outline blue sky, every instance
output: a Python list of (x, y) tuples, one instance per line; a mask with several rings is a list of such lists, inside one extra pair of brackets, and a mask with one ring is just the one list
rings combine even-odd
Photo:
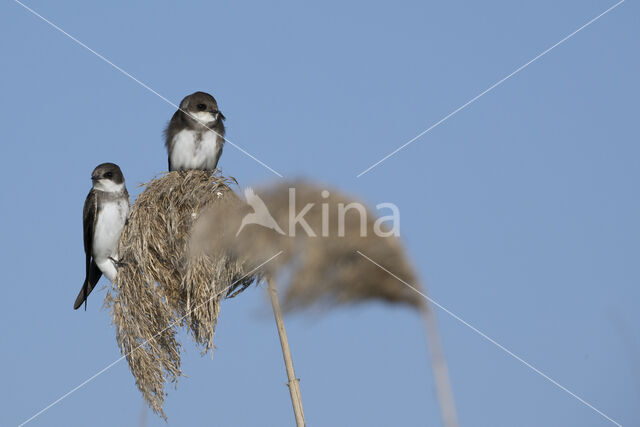
[[(361, 178), (357, 174), (615, 3), (601, 0), (514, 2), (504, 1), (302, 2), (51, 2), (29, 0), (28, 5), (173, 102), (198, 89), (213, 93), (227, 118), (228, 138), (288, 178), (305, 176), (361, 196), (370, 203), (393, 202), (401, 209), (401, 236), (433, 298), (626, 427), (640, 424), (640, 342), (639, 281), (640, 155), (637, 121), (640, 74), (638, 4), (629, 0)], [(104, 290), (93, 294), (86, 312), (71, 309), (84, 276), (81, 213), (94, 165), (110, 160), (122, 166), (132, 197), (140, 193), (139, 185), (167, 168), (161, 133), (174, 108), (10, 0), (0, 3), (2, 169), (0, 238), (2, 351), (1, 425), (17, 425), (119, 357), (108, 313), (100, 308)], [(309, 426), (438, 426), (440, 421), (421, 320), (409, 310), (372, 304), (325, 313), (288, 316), (286, 320)], [(223, 304), (213, 358), (203, 357), (188, 341), (182, 365), (186, 375), (166, 399), (167, 425), (282, 426), (293, 422), (279, 343), (263, 286)], [(443, 312), (438, 313), (461, 426), (607, 426), (613, 424)], [(34, 420), (32, 426), (136, 425), (146, 409), (125, 362), (121, 362)], [(243, 185), (255, 185), (279, 178), (228, 144), (219, 165)], [(148, 411), (147, 426), (166, 425)]]

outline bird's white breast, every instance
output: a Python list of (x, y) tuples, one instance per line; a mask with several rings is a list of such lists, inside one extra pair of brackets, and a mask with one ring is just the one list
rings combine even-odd
[(102, 206), (102, 208), (98, 215), (93, 238), (93, 256), (97, 264), (109, 279), (114, 281), (100, 265), (109, 261), (109, 257), (117, 258), (117, 253), (120, 236), (128, 215), (129, 207), (128, 201), (126, 199), (105, 202)]
[(211, 131), (200, 132), (191, 130), (183, 130), (174, 135), (172, 149), (170, 154), (170, 158), (173, 169), (182, 170), (196, 169), (211, 170), (215, 169), (222, 147), (222, 137)]

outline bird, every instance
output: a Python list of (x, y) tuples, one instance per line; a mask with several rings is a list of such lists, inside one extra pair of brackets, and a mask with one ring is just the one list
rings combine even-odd
[(253, 208), (254, 212), (246, 214), (243, 218), (239, 229), (236, 234), (236, 238), (245, 226), (251, 224), (257, 224), (267, 228), (272, 229), (284, 236), (285, 232), (283, 231), (270, 213), (263, 200), (256, 194), (252, 188), (247, 187), (244, 192), (247, 203)]
[(225, 130), (224, 122), (226, 118), (219, 109), (215, 98), (206, 92), (196, 92), (187, 96), (182, 100), (178, 109), (173, 115), (165, 130), (165, 143), (168, 153), (168, 163), (169, 171), (194, 170), (214, 171), (216, 168), (223, 149)]
[(86, 198), (83, 209), (83, 224), (84, 246), (86, 261), (86, 274), (84, 282), (74, 304), (74, 309), (78, 309), (84, 302), (86, 308), (87, 297), (92, 291), (103, 273), (113, 283), (117, 273), (117, 255), (119, 239), (127, 219), (130, 207), (129, 195), (126, 188), (123, 174), (119, 166), (113, 163), (102, 163), (94, 169), (91, 176), (92, 188)]

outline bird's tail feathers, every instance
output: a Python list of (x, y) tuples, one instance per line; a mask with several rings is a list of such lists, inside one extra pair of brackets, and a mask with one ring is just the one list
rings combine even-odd
[[(90, 291), (88, 290), (89, 288), (88, 277), (84, 282), (80, 291), (78, 294), (76, 299), (74, 303), (74, 310), (76, 310), (84, 303), (86, 303), (87, 298)], [(86, 309), (86, 304), (85, 306), (85, 311)]]

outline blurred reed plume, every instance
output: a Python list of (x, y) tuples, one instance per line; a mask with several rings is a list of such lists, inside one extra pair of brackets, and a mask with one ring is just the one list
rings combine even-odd
[[(443, 422), (446, 427), (458, 427), (457, 419), (448, 371), (434, 313), (423, 296), (426, 292), (418, 283), (417, 277), (398, 239), (364, 204), (333, 189), (329, 191), (324, 187), (305, 181), (279, 182), (254, 192), (250, 189), (245, 190), (245, 197), (249, 206), (229, 205), (230, 211), (216, 210), (209, 215), (203, 215), (202, 220), (212, 225), (219, 248), (223, 247), (226, 252), (254, 264), (278, 251), (283, 253), (273, 262), (265, 265), (261, 274), (269, 278), (271, 287), (273, 278), (278, 277), (284, 296), (284, 310), (299, 311), (314, 305), (330, 308), (339, 305), (352, 304), (375, 300), (396, 304), (403, 304), (420, 311), (424, 319), (434, 375)], [(305, 221), (294, 221), (300, 217)]]
[(233, 293), (240, 292), (255, 280), (256, 276), (245, 276), (247, 271), (242, 262), (215, 248), (215, 239), (200, 239), (199, 236), (212, 236), (204, 227), (208, 224), (197, 222), (204, 212), (220, 210), (238, 209), (242, 203), (228, 185), (236, 180), (200, 171), (170, 172), (146, 184), (146, 188), (133, 205), (130, 216), (121, 236), (119, 251), (120, 264), (117, 277), (106, 298), (105, 305), (110, 308), (120, 350), (126, 357), (139, 389), (152, 409), (166, 419), (163, 409), (166, 381), (176, 382), (181, 373), (180, 364), (181, 345), (176, 338), (177, 328), (184, 325), (204, 353), (213, 349), (213, 338), (221, 299)]
[[(244, 191), (249, 203), (253, 207), (237, 205), (229, 207), (239, 211), (233, 212), (214, 211), (212, 217), (203, 216), (202, 220), (209, 219), (219, 246), (235, 257), (242, 257), (253, 265), (281, 250), (283, 254), (263, 268), (268, 277), (286, 276), (279, 284), (283, 293), (283, 308), (288, 311), (302, 310), (312, 305), (332, 307), (338, 304), (358, 303), (370, 300), (379, 300), (390, 303), (406, 304), (415, 308), (422, 308), (424, 301), (421, 296), (361, 256), (356, 251), (361, 251), (407, 282), (417, 284), (416, 276), (398, 239), (382, 226), (376, 230), (375, 222), (377, 218), (364, 204), (335, 190), (328, 191), (319, 185), (301, 181), (283, 182), (255, 191)], [(241, 224), (244, 216), (256, 209), (255, 196), (263, 202), (278, 228), (252, 223)], [(289, 227), (290, 219), (302, 211), (309, 204), (313, 205), (303, 214), (308, 228), (300, 222)], [(361, 207), (348, 209), (340, 220), (339, 206), (347, 207), (352, 202)], [(295, 201), (291, 200), (291, 189), (295, 189)]]

